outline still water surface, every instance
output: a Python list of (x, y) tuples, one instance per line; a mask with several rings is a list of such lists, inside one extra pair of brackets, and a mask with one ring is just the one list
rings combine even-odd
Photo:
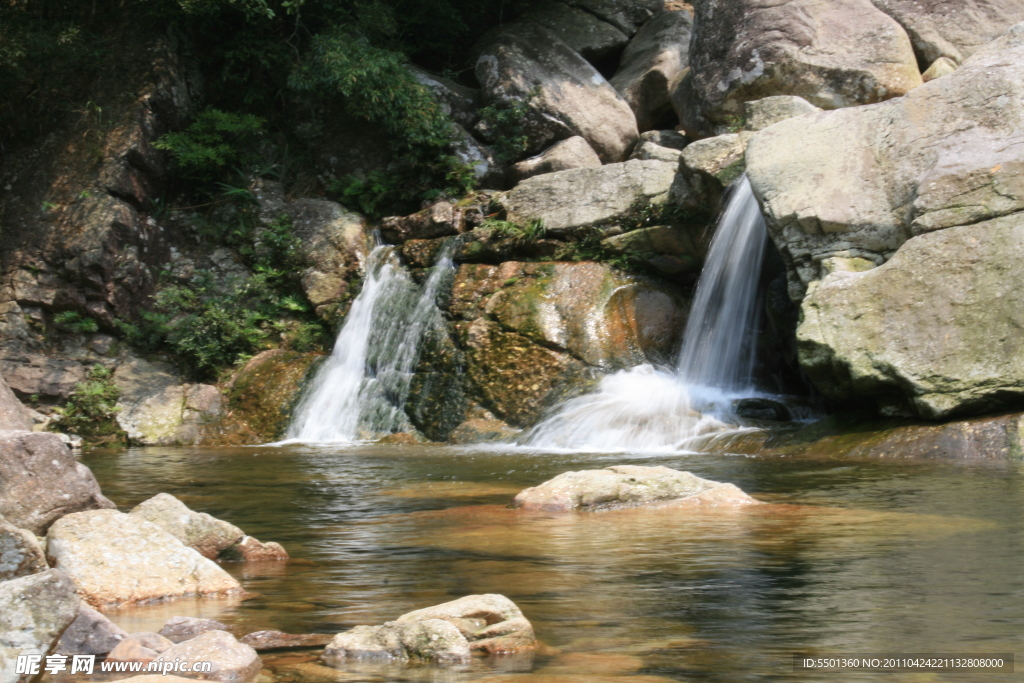
[[(491, 679), (503, 683), (707, 681), (996, 681), (1024, 679), (1020, 674), (903, 673), (794, 674), (792, 654), (923, 653), (1017, 653), (1024, 671), (1024, 474), (1017, 465), (821, 460), (713, 455), (564, 454), (441, 447), (443, 446), (352, 446), (215, 449), (150, 448), (86, 455), (105, 493), (124, 511), (160, 491), (172, 493), (192, 508), (232, 522), (259, 539), (282, 542), (296, 562), (266, 567), (225, 565), (256, 597), (251, 599), (182, 601), (112, 613), (112, 618), (128, 631), (155, 630), (171, 615), (205, 616), (226, 622), (237, 634), (270, 628), (297, 633), (335, 633), (359, 624), (378, 624), (409, 611), (474, 593), (501, 592), (520, 606), (547, 648), (534, 657), (481, 660), (460, 670), (356, 668), (336, 675), (316, 663), (315, 652), (264, 655), (265, 668), (281, 683), (348, 681), (466, 681), (512, 672), (535, 674)], [(660, 511), (627, 511), (577, 514), (524, 513), (506, 508), (515, 492), (567, 470), (603, 467), (620, 463), (665, 465), (736, 485), (771, 505), (713, 514)]]

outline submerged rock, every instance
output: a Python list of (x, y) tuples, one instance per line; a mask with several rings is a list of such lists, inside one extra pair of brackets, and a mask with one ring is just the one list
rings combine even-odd
[(716, 123), (725, 124), (742, 115), (744, 102), (774, 95), (797, 95), (822, 108), (831, 109), (871, 103), (903, 95), (923, 83), (911, 43), (901, 25), (872, 5), (871, 0), (792, 0), (767, 4), (752, 0), (709, 0), (697, 4), (690, 58), (694, 91), (703, 114)]
[(52, 523), (65, 515), (85, 510), (115, 508), (115, 504), (103, 496), (91, 471), (84, 465), (76, 461), (71, 451), (56, 434), (20, 431), (0, 431), (0, 514), (13, 525), (41, 535)]
[(327, 634), (290, 634), (274, 630), (265, 630), (247, 634), (238, 640), (258, 651), (280, 649), (322, 647), (327, 645), (334, 637)]
[(81, 596), (94, 607), (128, 604), (193, 595), (223, 594), (242, 591), (239, 583), (217, 565), (148, 520), (111, 510), (97, 510), (69, 515), (57, 521), (48, 532), (47, 552), (55, 567), (65, 571), (73, 578)]
[(129, 514), (145, 519), (156, 524), (187, 546), (194, 549), (206, 558), (217, 559), (222, 552), (242, 539), (245, 534), (241, 529), (227, 522), (217, 519), (206, 513), (194, 512), (171, 494), (161, 493), (134, 507)]
[(99, 612), (85, 605), (81, 605), (77, 616), (61, 637), (55, 649), (56, 653), (68, 655), (82, 654), (87, 655), (105, 655), (115, 649), (129, 634), (115, 624)]
[(253, 648), (240, 642), (229, 633), (221, 630), (210, 630), (163, 651), (156, 660), (166, 662), (208, 662), (212, 664), (211, 671), (198, 674), (197, 677), (227, 683), (246, 683), (256, 678), (262, 669), (262, 660)]
[(523, 490), (515, 497), (514, 505), (519, 508), (530, 510), (570, 511), (611, 509), (642, 506), (703, 507), (734, 507), (760, 503), (733, 485), (706, 480), (695, 475), (661, 466), (653, 467), (625, 465), (598, 470), (589, 470), (564, 473), (538, 486)]
[(228, 627), (224, 624), (215, 620), (180, 616), (170, 618), (163, 626), (158, 633), (165, 638), (176, 644), (188, 640), (208, 631), (214, 630), (227, 631)]
[(44, 552), (35, 535), (30, 531), (13, 526), (0, 515), (0, 582), (45, 571), (48, 567)]
[(259, 562), (264, 561), (286, 561), (290, 558), (286, 550), (279, 544), (275, 542), (262, 542), (250, 536), (244, 536), (240, 541), (225, 550), (221, 555), (221, 559), (231, 561)]
[(18, 655), (48, 655), (61, 634), (75, 619), (78, 613), (80, 601), (75, 592), (75, 585), (69, 576), (60, 570), (52, 569), (41, 573), (14, 579), (0, 583), (0, 680), (4, 683), (15, 683), (28, 679), (16, 673), (16, 663)]
[(599, 72), (554, 33), (540, 26), (528, 23), (509, 23), (485, 35), (475, 69), (488, 104), (507, 105), (524, 102), (530, 111), (522, 122), (528, 141), (527, 153), (535, 153), (559, 140), (578, 135), (584, 137), (603, 162), (618, 162), (627, 156), (638, 136), (635, 118), (629, 106)]

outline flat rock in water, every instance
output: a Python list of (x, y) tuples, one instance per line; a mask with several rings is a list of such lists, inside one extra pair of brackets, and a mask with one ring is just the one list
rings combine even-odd
[(589, 470), (564, 473), (536, 487), (525, 489), (515, 497), (514, 505), (520, 509), (558, 511), (595, 510), (645, 506), (732, 507), (760, 503), (733, 485), (706, 480), (689, 473), (661, 466), (653, 467), (622, 465), (599, 470)]
[(265, 630), (248, 634), (239, 639), (241, 643), (248, 645), (258, 651), (278, 649), (322, 647), (327, 645), (334, 637), (328, 634), (290, 634), (274, 630)]
[(198, 674), (196, 677), (228, 683), (246, 683), (256, 678), (262, 669), (262, 660), (253, 648), (240, 642), (229, 633), (218, 630), (211, 630), (162, 652), (160, 659), (167, 662), (178, 660), (185, 662), (208, 662), (212, 664), (211, 671)]
[(47, 551), (56, 567), (68, 572), (77, 584), (80, 595), (94, 606), (125, 604), (193, 595), (221, 594), (242, 591), (239, 583), (215, 563), (182, 544), (179, 540), (152, 522), (113, 510), (95, 510), (72, 514), (58, 520), (49, 530)]
[(180, 616), (176, 616), (169, 619), (157, 633), (174, 643), (180, 643), (195, 637), (207, 631), (216, 630), (227, 631), (228, 627), (224, 624), (214, 620)]

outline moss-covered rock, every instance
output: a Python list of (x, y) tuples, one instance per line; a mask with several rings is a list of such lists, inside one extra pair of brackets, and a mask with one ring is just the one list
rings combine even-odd
[(233, 376), (226, 389), (228, 400), (229, 414), (221, 428), (219, 438), (213, 439), (224, 443), (247, 443), (272, 441), (283, 435), (305, 383), (321, 356), (305, 353), (275, 349), (258, 354)]

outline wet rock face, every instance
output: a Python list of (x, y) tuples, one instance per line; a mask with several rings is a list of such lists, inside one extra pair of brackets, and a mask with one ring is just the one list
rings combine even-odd
[(551, 32), (590, 63), (599, 66), (614, 61), (621, 53), (629, 39), (626, 33), (607, 21), (584, 9), (560, 2), (535, 2), (520, 16), (521, 20), (541, 27)]
[(290, 634), (273, 630), (266, 630), (250, 633), (239, 639), (241, 643), (248, 645), (258, 651), (280, 649), (322, 647), (327, 645), (333, 637), (326, 634)]
[(585, 138), (604, 163), (625, 159), (638, 136), (635, 118), (629, 106), (599, 72), (554, 33), (538, 25), (527, 23), (511, 23), (484, 36), (475, 69), (488, 104), (506, 104), (527, 101), (531, 112), (524, 122), (529, 142), (527, 153), (535, 154), (559, 140), (578, 135)]
[(689, 58), (693, 76), (692, 86), (703, 114), (718, 125), (743, 114), (743, 102), (773, 95), (798, 95), (818, 107), (832, 109), (876, 102), (905, 94), (923, 83), (910, 41), (902, 27), (867, 0), (788, 0), (766, 3), (755, 0), (708, 0), (696, 4), (695, 30)]
[(68, 575), (55, 569), (0, 583), (0, 681), (11, 683), (25, 681), (29, 678), (16, 673), (17, 655), (47, 655), (61, 634), (77, 617), (80, 601), (75, 592), (75, 585)]
[(893, 18), (903, 26), (909, 35), (923, 66), (927, 67), (942, 58), (949, 58), (954, 65), (959, 64), (985, 44), (996, 38), (1013, 25), (1024, 20), (1024, 6), (1016, 0), (872, 0), (876, 7)]
[(259, 353), (233, 376), (226, 389), (231, 416), (220, 429), (227, 434), (224, 440), (249, 443), (269, 442), (279, 438), (285, 431), (291, 418), (292, 410), (299, 399), (301, 390), (313, 366), (323, 356), (276, 349)]
[(1024, 255), (1024, 216), (1017, 214), (985, 222), (943, 230), (911, 238), (886, 264), (865, 272), (835, 272), (814, 285), (802, 304), (803, 320), (797, 331), (801, 364), (820, 391), (840, 402), (869, 398), (878, 400), (890, 414), (915, 415), (935, 419), (968, 413), (977, 413), (1019, 404), (1024, 398), (1024, 351), (1017, 331), (1024, 322), (1024, 270), (1019, 266)]
[(138, 632), (129, 635), (122, 639), (105, 658), (110, 661), (125, 661), (149, 663), (174, 645), (172, 641), (156, 633), (150, 632)]
[(35, 432), (3, 431), (0, 435), (0, 513), (9, 523), (36, 534), (43, 534), (52, 523), (65, 515), (81, 511), (116, 507), (114, 503), (103, 496), (91, 471), (84, 465), (76, 461), (71, 451), (56, 434)]
[(514, 503), (516, 507), (531, 510), (572, 511), (609, 509), (655, 505), (692, 508), (711, 507), (736, 507), (759, 503), (733, 485), (706, 480), (689, 473), (662, 467), (626, 466), (564, 473), (536, 487), (525, 489), (516, 496)]
[(809, 283), (821, 278), (831, 258), (858, 258), (879, 264), (890, 258), (911, 236), (992, 219), (1024, 210), (1024, 133), (1024, 26), (1019, 25), (966, 60), (958, 70), (917, 88), (901, 98), (875, 106), (802, 116), (778, 123), (753, 135), (746, 154), (747, 172), (764, 211), (771, 236), (788, 265), (790, 297), (800, 301)]
[(152, 522), (112, 510), (100, 510), (69, 515), (58, 520), (49, 530), (47, 552), (55, 567), (66, 571), (74, 580), (82, 597), (94, 607), (128, 604), (193, 595), (221, 594), (240, 591), (240, 584), (217, 565), (190, 548)]

